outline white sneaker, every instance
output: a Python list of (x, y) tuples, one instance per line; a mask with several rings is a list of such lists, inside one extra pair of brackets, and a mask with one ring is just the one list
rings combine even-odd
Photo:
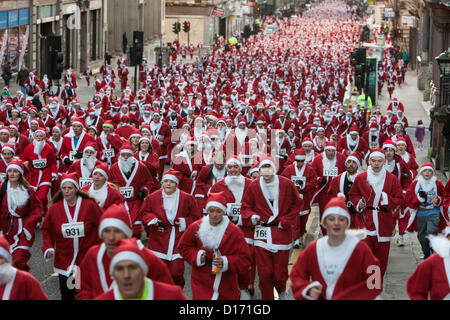
[(246, 290), (240, 290), (240, 300), (251, 300), (251, 297), (248, 291)]
[(298, 239), (294, 241), (294, 246), (293, 244), (294, 249), (296, 249), (300, 248), (300, 243), (301, 245), (300, 240), (301, 239)]
[(288, 296), (286, 291), (279, 293), (279, 300), (288, 300)]
[(397, 239), (397, 244), (399, 247), (403, 247), (404, 245), (404, 240), (403, 235), (399, 235)]

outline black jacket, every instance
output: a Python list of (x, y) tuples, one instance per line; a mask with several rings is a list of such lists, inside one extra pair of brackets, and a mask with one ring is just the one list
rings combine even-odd
[(21, 86), (23, 86), (23, 84), (26, 80), (29, 74), (29, 72), (26, 68), (25, 70), (21, 70), (18, 72), (17, 79), (17, 83)]

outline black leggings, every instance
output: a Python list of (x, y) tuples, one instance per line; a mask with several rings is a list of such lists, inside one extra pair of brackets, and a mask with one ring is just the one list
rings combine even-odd
[[(61, 300), (76, 300), (76, 298), (75, 298), (77, 293), (75, 289), (69, 289), (67, 285), (68, 284), (68, 280), (69, 278), (60, 274), (59, 275), (59, 282), (60, 286)], [(69, 284), (70, 286), (70, 282), (69, 280)]]

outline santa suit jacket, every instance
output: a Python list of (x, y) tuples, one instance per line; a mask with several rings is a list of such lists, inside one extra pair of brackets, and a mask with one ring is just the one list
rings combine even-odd
[(436, 253), (420, 263), (414, 272), (407, 281), (406, 287), (408, 295), (412, 300), (428, 300), (428, 296), (432, 300), (446, 300), (450, 299), (450, 256), (443, 257)]
[[(106, 252), (106, 247), (104, 243), (93, 246), (89, 249), (80, 265), (81, 287), (77, 292), (76, 300), (92, 300), (111, 289), (114, 285), (114, 282), (109, 272), (110, 268), (111, 259)], [(169, 284), (173, 284), (173, 280), (166, 264), (157, 257), (149, 250), (143, 246), (142, 242), (138, 241), (137, 242), (141, 250), (146, 251), (147, 258), (149, 261), (149, 269), (146, 276), (151, 279)]]
[(241, 216), (242, 216), (243, 225), (251, 227), (255, 226), (255, 216), (259, 217), (260, 223), (266, 224), (267, 235), (266, 239), (259, 239), (254, 241), (254, 245), (269, 250), (290, 250), (292, 244), (291, 225), (295, 222), (295, 217), (303, 207), (303, 202), (295, 186), (291, 180), (286, 177), (275, 175), (275, 183), (278, 179), (278, 199), (275, 199), (273, 207), (270, 203), (268, 199), (264, 194), (262, 187), (264, 180), (260, 177), (252, 181), (245, 194), (242, 200)]
[(303, 206), (299, 212), (300, 215), (306, 215), (310, 213), (311, 208), (310, 203), (316, 189), (317, 183), (317, 175), (316, 173), (309, 164), (305, 164), (299, 169), (296, 162), (293, 163), (285, 168), (281, 175), (291, 180), (294, 177), (305, 177), (305, 183), (302, 189), (299, 185), (297, 188), (303, 201)]
[[(231, 223), (227, 216), (223, 216), (222, 221), (219, 225), (221, 230), (216, 235), (218, 238), (218, 249), (224, 261), (223, 267), (217, 275), (211, 277), (211, 263), (214, 253), (212, 248), (206, 248), (198, 235), (201, 223), (205, 220), (205, 223), (209, 223), (209, 216), (206, 216), (201, 219), (191, 224), (181, 238), (178, 246), (178, 250), (182, 255), (185, 261), (189, 263), (192, 267), (191, 276), (191, 283), (193, 298), (195, 300), (235, 300), (239, 299), (238, 275), (248, 271), (250, 264), (250, 253), (242, 232), (240, 228)], [(200, 257), (204, 252), (206, 255), (206, 261), (202, 264)]]
[[(330, 183), (333, 177), (329, 176), (324, 176), (323, 159), (324, 155), (326, 157), (325, 153), (321, 153), (315, 157), (311, 165), (317, 176), (317, 182), (318, 180), (317, 189), (315, 195), (314, 194), (311, 204), (314, 200), (320, 193), (327, 195)], [(336, 152), (336, 166), (338, 170), (338, 175), (346, 171), (345, 162), (347, 157), (339, 152)], [(326, 179), (326, 183), (323, 185), (320, 184), (320, 181), (324, 178)]]
[[(416, 215), (421, 203), (418, 197), (419, 187), (418, 180), (414, 180), (410, 185), (406, 191), (405, 200), (407, 208), (405, 209), (406, 213), (409, 212), (409, 219), (407, 229), (408, 232), (417, 232), (417, 222)], [(444, 186), (441, 181), (436, 179), (436, 184), (435, 188), (437, 193), (437, 197), (438, 201), (436, 205), (438, 207), (440, 207), (440, 220), (438, 228), (439, 232), (440, 232), (448, 225), (449, 221), (448, 213), (444, 210), (443, 206), (444, 200)]]
[[(70, 210), (65, 200), (54, 203), (49, 209), (45, 217), (41, 227), (42, 235), (42, 249), (45, 258), (48, 251), (54, 251), (54, 271), (59, 274), (69, 276), (69, 268), (75, 265), (79, 266), (90, 247), (99, 243), (98, 232), (99, 221), (102, 214), (101, 209), (93, 199), (84, 199), (79, 196), (75, 208), (74, 216), (70, 215)], [(62, 225), (72, 222), (81, 222), (84, 226), (84, 237), (66, 238), (67, 235), (62, 232)]]
[(141, 224), (142, 220), (142, 213), (140, 209), (144, 199), (137, 199), (137, 195), (140, 190), (144, 191), (147, 196), (155, 186), (153, 185), (150, 173), (145, 165), (141, 162), (137, 160), (133, 171), (128, 180), (120, 168), (119, 162), (116, 162), (111, 168), (109, 174), (109, 181), (121, 188), (132, 187), (132, 194), (123, 192), (121, 191), (125, 198), (125, 206), (128, 210), (130, 214), (130, 218), (133, 224)]
[(14, 209), (9, 207), (8, 196), (8, 192), (6, 192), (1, 202), (0, 217), (1, 230), (10, 244), (10, 250), (13, 252), (18, 249), (30, 250), (35, 238), (35, 231), (37, 223), (40, 222), (43, 212), (43, 207), (36, 193), (31, 186), (28, 190), (29, 198), (25, 205)]
[[(177, 246), (182, 235), (191, 224), (202, 216), (193, 196), (178, 189), (179, 195), (176, 201), (177, 206), (175, 215), (168, 215), (163, 206), (163, 190), (159, 189), (146, 198), (141, 209), (143, 212), (143, 222), (149, 234), (148, 248), (158, 257), (163, 260), (172, 261), (176, 259), (182, 259), (181, 253), (177, 250)], [(161, 221), (158, 226), (154, 226), (160, 219)], [(176, 222), (180, 222), (180, 226), (175, 225)]]
[(82, 153), (87, 144), (91, 142), (95, 144), (95, 138), (84, 131), (83, 131), (79, 138), (77, 146), (74, 145), (74, 138), (72, 137), (63, 137), (63, 140), (61, 148), (61, 154), (63, 162), (66, 158), (69, 158), (70, 152), (80, 152)]
[(192, 160), (185, 151), (183, 151), (177, 155), (173, 161), (173, 169), (182, 173), (183, 175), (179, 185), (179, 189), (190, 194), (194, 194), (195, 188), (196, 190), (197, 181), (191, 178), (193, 172), (197, 171), (197, 175), (205, 164), (203, 159), (202, 152), (197, 152)]
[(412, 155), (407, 152), (404, 152), (406, 153), (402, 156), (401, 156), (402, 158), (406, 163), (407, 164), (410, 171), (411, 179), (414, 179), (417, 175), (417, 170), (419, 167), (415, 159)]
[(16, 151), (15, 156), (20, 157), (22, 156), (25, 149), (30, 143), (29, 139), (24, 135), (20, 133), (18, 133), (16, 138), (15, 139), (14, 144), (15, 142), (15, 147)]
[(151, 178), (153, 181), (154, 185), (158, 184), (158, 180), (156, 178), (159, 172), (160, 164), (159, 157), (157, 153), (155, 152), (148, 153), (144, 156), (143, 157), (139, 151), (135, 152), (134, 157), (138, 160), (142, 162), (146, 165), (148, 169), (151, 174)]
[[(368, 231), (368, 236), (377, 236), (379, 242), (384, 242), (389, 241), (392, 236), (393, 222), (393, 212), (401, 205), (404, 200), (400, 183), (394, 175), (386, 171), (385, 179), (381, 194), (377, 196), (373, 188), (369, 184), (367, 178), (367, 171), (358, 174), (349, 192), (349, 196), (350, 200), (354, 205), (356, 211), (363, 214), (363, 219), (365, 227)], [(372, 208), (366, 208), (364, 211), (359, 208), (360, 202), (364, 197), (367, 206)]]
[[(172, 132), (169, 125), (165, 122), (161, 120), (161, 122), (160, 120), (161, 125), (158, 130), (157, 128), (156, 130), (151, 129), (152, 133), (152, 136), (156, 138), (157, 141), (163, 143), (161, 144), (160, 145), (161, 149), (161, 153), (160, 160), (169, 158), (168, 157), (168, 147), (171, 143), (171, 138)], [(151, 123), (150, 126), (151, 128)]]
[(395, 176), (396, 176), (400, 183), (402, 187), (403, 193), (404, 195), (406, 193), (406, 189), (410, 186), (412, 181), (412, 177), (409, 169), (407, 164), (406, 163), (398, 154), (394, 155), (394, 159), (395, 163), (393, 171), (391, 173)]
[(321, 249), (324, 241), (328, 241), (328, 236), (315, 241), (309, 244), (300, 254), (290, 274), (290, 279), (292, 282), (292, 291), (295, 299), (308, 300), (312, 300), (308, 293), (311, 288), (317, 286), (322, 289), (319, 299), (346, 300), (374, 300), (382, 291), (382, 283), (378, 288), (369, 289), (367, 285), (369, 278), (372, 274), (368, 272), (370, 266), (379, 266), (379, 261), (373, 254), (367, 244), (355, 237), (347, 235), (344, 243), (347, 247), (345, 260), (341, 267), (340, 274), (334, 286), (330, 283), (325, 282), (326, 274), (325, 263)]
[[(110, 184), (111, 183), (105, 182), (107, 183), (107, 187), (106, 196), (104, 203), (98, 203), (99, 207), (101, 208), (102, 212), (106, 211), (108, 208), (114, 204), (124, 204), (125, 200), (125, 199), (118, 189)], [(88, 194), (90, 190), (93, 186), (93, 183), (90, 183), (82, 188), (82, 190), (88, 192)]]
[[(146, 298), (145, 296), (145, 300), (187, 300), (182, 291), (181, 287), (175, 285), (171, 285), (164, 283), (145, 278), (148, 284), (148, 293)], [(121, 300), (120, 296), (120, 292), (116, 284), (113, 288), (102, 294), (93, 300)]]
[[(28, 166), (30, 171), (30, 184), (37, 188), (43, 185), (51, 186), (53, 177), (56, 179), (58, 171), (56, 161), (56, 155), (53, 148), (46, 143), (39, 156), (34, 153), (34, 144), (31, 144), (26, 147), (22, 156), (22, 161), (29, 162)], [(42, 166), (42, 169), (37, 169), (38, 166)]]
[(351, 151), (349, 146), (348, 143), (348, 139), (351, 139), (349, 134), (348, 134), (342, 138), (339, 139), (337, 146), (337, 151), (347, 156), (346, 152), (350, 153), (354, 152), (358, 153), (360, 158), (364, 158), (369, 149), (368, 143), (367, 142), (363, 137), (359, 136), (359, 141), (355, 148)]
[[(111, 165), (116, 162), (116, 161), (118, 157), (119, 151), (122, 144), (123, 143), (121, 138), (118, 134), (112, 133), (114, 134), (110, 134), (106, 135), (106, 137), (107, 143), (105, 143), (104, 144), (99, 134), (96, 140), (97, 148), (100, 151), (98, 156), (100, 160), (107, 163)], [(112, 149), (114, 153), (114, 156), (110, 158), (106, 158), (105, 153), (106, 150), (109, 150)]]
[[(82, 182), (82, 178), (88, 178), (92, 179), (92, 175), (93, 169), (90, 175), (83, 175), (83, 173), (81, 169), (81, 165), (82, 159), (80, 159), (70, 165), (68, 172), (69, 173), (75, 172), (75, 173), (79, 179), (79, 183), (81, 188), (82, 188), (91, 182), (84, 181), (84, 184), (80, 182)], [(95, 166), (94, 168), (100, 164), (102, 163), (98, 160), (96, 160)]]
[(33, 277), (30, 273), (14, 268), (13, 275), (9, 282), (0, 286), (0, 300), (48, 300), (47, 296), (44, 292), (38, 280)]
[(243, 225), (242, 220), (241, 212), (240, 210), (237, 218), (233, 219), (236, 215), (233, 214), (232, 204), (238, 204), (242, 206), (242, 200), (243, 196), (248, 189), (252, 181), (251, 179), (244, 177), (244, 185), (241, 196), (241, 202), (237, 203), (233, 193), (229, 188), (224, 178), (212, 186), (210, 193), (219, 193), (223, 192), (223, 195), (227, 201), (227, 214), (231, 222), (235, 223), (236, 225), (240, 227), (243, 232), (246, 241), (249, 245), (253, 245), (253, 228)]

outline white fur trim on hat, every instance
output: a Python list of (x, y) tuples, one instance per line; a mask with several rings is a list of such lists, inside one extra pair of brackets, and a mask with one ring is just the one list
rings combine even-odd
[(166, 174), (162, 177), (161, 181), (168, 180), (170, 180), (176, 182), (178, 185), (179, 183), (179, 179), (174, 175), (170, 174)]
[(348, 160), (352, 160), (358, 164), (358, 167), (362, 167), (361, 166), (359, 159), (354, 156), (348, 156), (345, 162), (346, 164)]
[(22, 175), (24, 174), (24, 170), (18, 165), (14, 164), (9, 164), (6, 170), (6, 172), (11, 169), (15, 169), (19, 171)]
[(239, 167), (241, 171), (242, 169), (242, 165), (240, 161), (238, 159), (234, 158), (230, 158), (226, 163), (227, 168), (229, 164), (237, 164)]
[(377, 151), (372, 152), (369, 156), (369, 159), (373, 157), (376, 157), (377, 156), (382, 158), (385, 159), (385, 154), (381, 152)]
[(295, 155), (295, 160), (306, 160), (306, 155)]
[(95, 148), (91, 146), (87, 146), (83, 149), (83, 153), (84, 152), (88, 150), (90, 150), (96, 154), (97, 152)]
[(6, 149), (6, 150), (10, 150), (15, 156), (15, 150), (12, 148), (8, 146), (3, 146), (2, 151)]
[(132, 231), (122, 220), (113, 218), (106, 218), (101, 221), (99, 228), (99, 235), (100, 239), (102, 237), (102, 233), (104, 229), (110, 227), (114, 227), (121, 230), (124, 233), (130, 238), (132, 237)]
[(133, 261), (139, 264), (145, 275), (148, 273), (148, 267), (143, 258), (138, 254), (134, 252), (130, 251), (123, 251), (115, 255), (111, 261), (110, 268), (110, 272), (111, 276), (113, 274), (114, 266), (119, 262), (127, 260)]
[(133, 150), (129, 149), (122, 149), (124, 150), (120, 150), (120, 154), (129, 153), (134, 154)]
[(34, 133), (35, 136), (37, 132), (38, 133), (41, 132), (42, 133), (46, 136), (47, 135), (46, 131), (39, 129), (37, 129)]
[(391, 148), (395, 150), (397, 149), (397, 148), (395, 144), (383, 144), (382, 149), (384, 150), (386, 148)]
[(347, 210), (346, 210), (341, 207), (335, 206), (337, 207), (331, 207), (327, 208), (323, 214), (321, 221), (321, 224), (323, 224), (325, 219), (328, 215), (335, 214), (346, 217), (348, 220), (348, 226), (350, 223), (350, 216)]
[(429, 169), (433, 171), (433, 173), (435, 172), (434, 168), (430, 166), (424, 166), (419, 169), (419, 174), (421, 174), (424, 170)]
[(78, 182), (72, 179), (68, 178), (67, 178), (63, 180), (62, 179), (60, 186), (61, 190), (63, 185), (66, 182), (70, 182), (74, 184), (77, 190), (81, 189), (80, 188)]
[(270, 164), (275, 170), (276, 172), (276, 167), (274, 163), (270, 159), (266, 159), (262, 161), (259, 164), (258, 169), (260, 170), (262, 167), (263, 166), (267, 164)]
[(96, 173), (97, 172), (101, 173), (102, 175), (106, 177), (107, 181), (108, 179), (109, 178), (107, 174), (103, 169), (97, 168), (92, 172), (92, 175)]
[(227, 207), (226, 207), (222, 204), (220, 202), (214, 201), (208, 201), (205, 209), (206, 211), (211, 207), (216, 207), (224, 211), (225, 212), (227, 211)]
[(73, 123), (72, 121), (72, 125), (77, 124), (83, 127), (84, 127), (84, 124), (82, 122), (78, 121), (74, 121)]
[(313, 145), (313, 142), (311, 141), (304, 141), (303, 140), (302, 145), (308, 144)]
[(11, 252), (8, 252), (5, 248), (1, 247), (0, 248), (0, 256), (4, 257), (7, 261), (8, 263), (12, 263), (12, 257), (10, 253)]
[(324, 150), (335, 150), (336, 152), (336, 149), (337, 151), (336, 146), (326, 146), (325, 145)]

